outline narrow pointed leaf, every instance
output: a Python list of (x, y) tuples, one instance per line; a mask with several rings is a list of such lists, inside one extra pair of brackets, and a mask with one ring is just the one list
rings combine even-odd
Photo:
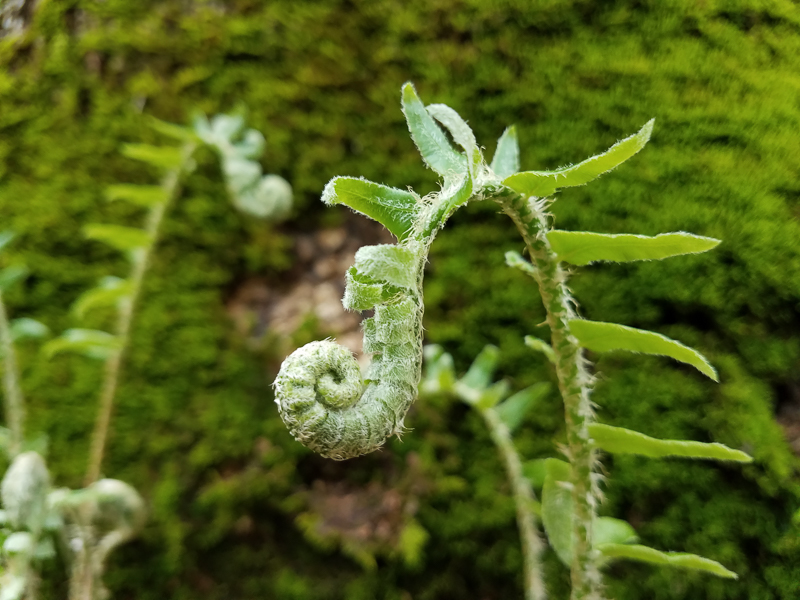
[(605, 352), (613, 350), (624, 350), (641, 353), (668, 356), (677, 360), (691, 365), (713, 380), (718, 381), (717, 373), (707, 360), (697, 351), (658, 333), (633, 328), (617, 324), (584, 320), (573, 320), (569, 322), (570, 332), (575, 336), (583, 347), (599, 352)]
[(433, 170), (445, 178), (457, 175), (467, 171), (466, 158), (454, 149), (444, 133), (428, 112), (420, 99), (411, 83), (405, 83), (402, 92), (402, 107), (412, 137), (425, 163)]
[(344, 204), (354, 210), (379, 222), (401, 241), (405, 239), (411, 231), (420, 207), (419, 197), (410, 192), (378, 184), (367, 180), (347, 177), (336, 177), (327, 184), (322, 195), (322, 201), (329, 205)]
[(574, 166), (563, 167), (553, 171), (531, 171), (514, 174), (506, 178), (502, 183), (519, 193), (539, 197), (545, 197), (550, 196), (560, 188), (578, 186), (583, 185), (603, 174), (613, 169), (642, 149), (649, 139), (652, 132), (654, 120), (650, 120), (637, 134), (620, 141), (604, 153), (590, 158)]
[(65, 331), (62, 336), (51, 341), (44, 345), (42, 352), (49, 358), (61, 352), (75, 352), (94, 359), (105, 360), (119, 349), (119, 342), (116, 337), (104, 331), (84, 329), (71, 329)]
[(463, 384), (474, 389), (485, 389), (490, 383), (498, 362), (500, 350), (495, 346), (491, 345), (486, 345), (474, 360), (467, 372), (461, 380)]
[(687, 569), (704, 571), (723, 578), (738, 579), (737, 575), (716, 561), (693, 554), (673, 552), (664, 552), (641, 545), (625, 544), (604, 544), (597, 547), (604, 557), (613, 558), (621, 558)]
[(151, 116), (148, 120), (149, 125), (157, 132), (176, 140), (186, 142), (191, 142), (198, 141), (198, 136), (190, 128), (163, 121)]
[(571, 493), (568, 484), (570, 477), (570, 468), (569, 464), (557, 459), (547, 459), (545, 463), (546, 473), (542, 493), (542, 522), (550, 544), (564, 564), (570, 566), (572, 558), (572, 533), (573, 511)]
[(506, 129), (498, 141), (497, 148), (491, 163), (491, 168), (497, 176), (504, 179), (518, 172), (520, 167), (519, 148), (516, 127), (512, 125)]
[(76, 301), (73, 306), (73, 310), (79, 318), (83, 318), (87, 312), (96, 308), (100, 308), (114, 306), (131, 294), (132, 288), (129, 281), (111, 276), (105, 278), (101, 281), (99, 286), (84, 293)]
[(514, 394), (493, 409), (497, 412), (501, 419), (512, 432), (517, 429), (524, 419), (526, 414), (532, 409), (549, 393), (551, 386), (545, 382), (540, 382), (522, 390)]
[(451, 391), (456, 380), (455, 375), (454, 363), (452, 357), (449, 353), (444, 352), (443, 348), (439, 345), (431, 344), (424, 347), (424, 353), (426, 368), (424, 378), (422, 385), (425, 392), (430, 393), (446, 393)]
[(447, 129), (453, 137), (454, 141), (462, 147), (470, 161), (474, 173), (474, 169), (480, 162), (482, 157), (473, 132), (469, 126), (457, 112), (449, 106), (442, 104), (432, 104), (427, 107), (427, 111)]
[(623, 262), (643, 260), (658, 260), (674, 256), (709, 251), (721, 242), (715, 239), (682, 232), (662, 234), (653, 237), (628, 234), (603, 234), (588, 232), (574, 232), (554, 230), (547, 234), (547, 239), (560, 260), (579, 266), (596, 261), (606, 261)]
[(183, 161), (181, 149), (177, 147), (164, 147), (145, 144), (124, 144), (121, 150), (122, 154), (129, 158), (147, 163), (163, 170), (167, 170), (176, 169), (180, 167)]
[(109, 186), (106, 190), (105, 196), (109, 201), (124, 200), (132, 203), (136, 205), (148, 208), (166, 202), (167, 198), (166, 192), (161, 186), (145, 185), (123, 184)]
[(741, 451), (733, 449), (718, 443), (704, 443), (692, 441), (656, 439), (635, 431), (603, 424), (594, 423), (589, 425), (589, 432), (596, 446), (607, 452), (617, 454), (633, 454), (656, 458), (674, 456), (693, 458), (733, 461), (747, 463), (752, 462), (752, 457)]
[(15, 319), (11, 322), (9, 327), (12, 340), (15, 341), (27, 338), (40, 338), (46, 336), (49, 332), (49, 328), (40, 322), (30, 318), (23, 317)]
[(532, 459), (522, 464), (523, 474), (529, 481), (532, 487), (536, 490), (540, 489), (543, 487), (546, 476), (546, 461), (551, 459)]
[(516, 251), (509, 251), (505, 253), (505, 261), (507, 266), (517, 269), (530, 276), (535, 278), (536, 271), (535, 267), (530, 262), (525, 259)]
[(500, 380), (482, 389), (477, 390), (458, 382), (457, 389), (461, 398), (469, 404), (473, 404), (480, 410), (485, 410), (490, 409), (496, 405), (502, 400), (508, 396), (510, 385), (506, 380)]
[(4, 292), (17, 283), (25, 279), (29, 275), (29, 270), (24, 265), (12, 265), (0, 271), (0, 292)]
[(87, 238), (103, 242), (121, 251), (129, 251), (149, 246), (150, 241), (150, 237), (147, 232), (141, 229), (109, 224), (92, 224), (84, 226), (84, 233)]
[(0, 232), (0, 252), (15, 238), (15, 233), (9, 230)]
[(551, 346), (544, 341), (534, 336), (528, 335), (524, 338), (525, 345), (532, 349), (543, 353), (552, 364), (556, 364), (556, 356)]
[(385, 282), (401, 288), (412, 289), (417, 285), (415, 277), (416, 267), (415, 263), (418, 258), (416, 246), (402, 245), (377, 245), (361, 247), (355, 254), (355, 269), (367, 277), (379, 282)]
[(633, 527), (626, 521), (610, 517), (596, 517), (594, 522), (593, 531), (593, 542), (595, 547), (605, 544), (632, 544), (638, 541), (638, 537)]

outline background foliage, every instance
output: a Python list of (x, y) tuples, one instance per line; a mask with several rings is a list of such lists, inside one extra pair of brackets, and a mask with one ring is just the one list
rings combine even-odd
[[(155, 140), (141, 113), (182, 123), (197, 109), (213, 113), (246, 106), (249, 123), (268, 137), (264, 163), (293, 184), (298, 205), (294, 221), (274, 231), (229, 211), (213, 160), (202, 161), (167, 224), (148, 280), (117, 409), (106, 474), (132, 483), (148, 498), (151, 516), (146, 533), (116, 556), (108, 581), (117, 598), (503, 598), (521, 595), (520, 556), (513, 506), (499, 461), (477, 416), (458, 404), (417, 405), (408, 420), (414, 431), (379, 454), (338, 465), (311, 455), (289, 437), (278, 417), (269, 386), (285, 348), (258, 347), (235, 331), (225, 305), (240, 283), (259, 276), (279, 286), (293, 276), (294, 235), (341, 224), (345, 213), (324, 209), (317, 198), (332, 175), (363, 176), (389, 185), (431, 191), (434, 179), (417, 156), (399, 109), (399, 85), (412, 79), (425, 100), (449, 104), (466, 117), (488, 150), (507, 124), (518, 123), (525, 169), (553, 167), (593, 154), (656, 117), (654, 140), (630, 164), (590, 186), (564, 192), (553, 209), (560, 228), (649, 234), (682, 229), (725, 240), (714, 253), (664, 262), (586, 268), (572, 283), (584, 317), (658, 330), (702, 350), (720, 369), (722, 385), (707, 383), (688, 369), (659, 359), (611, 355), (598, 361), (599, 420), (663, 437), (718, 441), (747, 450), (757, 461), (745, 468), (620, 457), (606, 461), (609, 478), (604, 513), (629, 519), (649, 546), (708, 555), (741, 574), (738, 583), (630, 564), (612, 567), (609, 594), (616, 598), (789, 599), (800, 594), (797, 462), (775, 417), (790, 431), (800, 422), (800, 111), (800, 9), (789, 0), (629, 1), (553, 0), (323, 0), (319, 1), (39, 0), (22, 30), (0, 40), (0, 220), (20, 235), (8, 256), (30, 266), (33, 276), (7, 299), (13, 316), (32, 316), (57, 331), (77, 324), (67, 309), (79, 294), (109, 272), (125, 273), (124, 259), (79, 234), (85, 222), (130, 223), (141, 218), (132, 208), (103, 201), (103, 186), (121, 181), (149, 183), (154, 175), (117, 154), (121, 142)], [(503, 266), (503, 251), (522, 248), (511, 226), (489, 205), (461, 211), (434, 245), (426, 288), (428, 340), (443, 344), (463, 370), (486, 342), (503, 349), (503, 373), (518, 388), (551, 376), (543, 360), (522, 345), (523, 333), (545, 336), (538, 297), (523, 275)], [(95, 410), (99, 365), (64, 355), (47, 364), (27, 345), (21, 354), (32, 429), (50, 435), (49, 464), (61, 484), (79, 485)], [(562, 406), (553, 396), (517, 437), (527, 457), (556, 455)], [(556, 597), (568, 586), (565, 571), (551, 558), (546, 569)], [(62, 597), (64, 582), (55, 568), (49, 582), (51, 597)], [(298, 335), (327, 335), (323, 322)]]

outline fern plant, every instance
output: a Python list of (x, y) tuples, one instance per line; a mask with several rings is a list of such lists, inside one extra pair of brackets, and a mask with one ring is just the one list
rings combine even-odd
[[(116, 322), (113, 333), (94, 329), (70, 329), (44, 345), (43, 352), (49, 358), (63, 352), (75, 352), (103, 362), (105, 371), (83, 490), (52, 489), (44, 458), (38, 453), (25, 450), (23, 427), (24, 408), (13, 346), (14, 336), (43, 334), (46, 330), (31, 319), (8, 323), (0, 294), (0, 336), (4, 360), (6, 415), (10, 427), (5, 438), (13, 461), (1, 484), (7, 534), (3, 547), (7, 570), (0, 595), (0, 600), (35, 599), (38, 579), (35, 562), (53, 556), (53, 536), (58, 543), (70, 571), (70, 600), (99, 600), (109, 595), (102, 582), (106, 561), (112, 550), (138, 533), (145, 521), (144, 501), (134, 488), (120, 480), (101, 478), (114, 404), (142, 286), (170, 206), (180, 197), (183, 180), (195, 168), (194, 153), (203, 143), (218, 153), (231, 201), (241, 211), (260, 218), (275, 220), (285, 217), (292, 206), (292, 191), (288, 183), (277, 175), (263, 175), (258, 159), (264, 147), (264, 137), (254, 129), (245, 129), (242, 116), (218, 115), (210, 121), (200, 114), (191, 129), (152, 119), (151, 126), (180, 145), (128, 144), (122, 154), (155, 167), (163, 175), (159, 185), (118, 184), (109, 187), (105, 193), (109, 201), (123, 200), (145, 209), (147, 214), (144, 228), (107, 224), (89, 224), (83, 229), (87, 238), (105, 243), (127, 255), (131, 269), (125, 278), (110, 276), (103, 278), (97, 287), (84, 293), (73, 305), (74, 316), (79, 319), (98, 309), (116, 309)], [(0, 273), (0, 290), (25, 274), (16, 266)], [(11, 237), (0, 236), (0, 247)]]
[[(542, 518), (549, 542), (571, 570), (572, 600), (595, 600), (603, 596), (600, 568), (609, 559), (626, 558), (701, 570), (723, 577), (736, 577), (718, 563), (695, 555), (666, 553), (635, 544), (597, 543), (598, 450), (741, 461), (752, 460), (746, 454), (717, 444), (654, 440), (639, 433), (596, 423), (590, 396), (593, 380), (583, 351), (623, 350), (667, 356), (695, 367), (701, 373), (717, 382), (717, 372), (699, 352), (662, 335), (616, 324), (590, 321), (578, 317), (567, 284), (567, 264), (579, 266), (596, 261), (656, 260), (713, 249), (720, 241), (682, 232), (651, 237), (553, 230), (547, 209), (559, 189), (586, 184), (639, 152), (650, 138), (654, 121), (601, 154), (574, 165), (550, 171), (519, 172), (519, 152), (515, 127), (509, 127), (500, 138), (492, 162), (487, 164), (469, 126), (453, 109), (439, 103), (425, 107), (410, 83), (402, 89), (402, 105), (411, 135), (426, 164), (442, 178), (441, 191), (425, 197), (358, 179), (335, 177), (322, 194), (327, 204), (343, 204), (383, 224), (399, 240), (396, 245), (363, 247), (356, 255), (356, 265), (349, 271), (343, 304), (348, 310), (375, 310), (375, 316), (364, 321), (364, 351), (375, 355), (364, 377), (349, 352), (330, 341), (311, 343), (287, 357), (275, 382), (276, 404), (291, 433), (300, 441), (329, 458), (344, 459), (377, 449), (388, 435), (399, 434), (420, 377), (422, 349), (422, 276), (427, 251), (436, 233), (455, 210), (471, 201), (492, 200), (512, 220), (524, 241), (530, 261), (515, 253), (506, 254), (507, 263), (533, 277), (545, 307), (551, 342), (531, 339), (530, 344), (543, 350), (551, 357), (565, 410), (567, 461), (548, 460), (542, 500)], [(446, 131), (461, 150), (450, 144)]]

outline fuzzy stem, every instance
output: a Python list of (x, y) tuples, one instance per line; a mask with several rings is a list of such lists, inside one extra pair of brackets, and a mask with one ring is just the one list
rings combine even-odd
[(132, 291), (128, 299), (120, 305), (116, 333), (119, 345), (105, 362), (105, 375), (101, 391), (99, 412), (91, 442), (89, 462), (85, 480), (87, 486), (99, 479), (109, 430), (113, 406), (124, 357), (129, 344), (131, 324), (143, 281), (153, 250), (157, 243), (161, 224), (169, 206), (179, 194), (181, 178), (197, 145), (191, 143), (185, 145), (182, 150), (183, 159), (179, 167), (168, 172), (162, 183), (166, 193), (166, 200), (152, 207), (149, 214), (146, 229), (150, 241), (147, 247), (141, 250), (133, 259), (133, 266), (130, 278)]
[(492, 438), (504, 462), (513, 489), (517, 519), (523, 550), (525, 581), (525, 600), (546, 600), (546, 594), (541, 571), (541, 557), (543, 545), (536, 528), (535, 520), (531, 508), (534, 502), (534, 495), (529, 482), (523, 475), (521, 461), (514, 445), (508, 428), (493, 408), (478, 409), (486, 423)]
[(579, 344), (569, 331), (569, 321), (575, 317), (571, 307), (572, 301), (566, 282), (566, 274), (561, 268), (557, 257), (550, 247), (546, 237), (549, 227), (543, 204), (532, 198), (527, 198), (506, 189), (497, 191), (494, 198), (516, 225), (525, 242), (535, 271), (532, 275), (536, 281), (547, 313), (547, 322), (551, 330), (551, 344), (556, 357), (556, 368), (559, 387), (564, 402), (567, 433), (567, 453), (572, 469), (572, 496), (574, 515), (572, 536), (573, 540), (573, 556), (571, 568), (572, 600), (597, 600), (602, 597), (601, 580), (592, 538), (593, 523), (596, 515), (598, 493), (592, 475), (597, 463), (596, 454), (591, 446), (588, 425), (593, 421), (593, 411), (589, 396), (591, 379), (586, 369), (586, 362)]
[(3, 378), (5, 405), (5, 412), (11, 435), (9, 451), (11, 457), (16, 456), (21, 450), (24, 437), (24, 423), (25, 415), (23, 395), (19, 383), (19, 374), (15, 352), (6, 311), (1, 292), (0, 295), (0, 344), (2, 348), (4, 363)]

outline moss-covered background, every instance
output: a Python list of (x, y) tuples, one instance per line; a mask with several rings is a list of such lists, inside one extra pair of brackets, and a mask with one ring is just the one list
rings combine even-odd
[[(415, 430), (377, 454), (338, 465), (311, 455), (290, 439), (276, 414), (269, 385), (285, 347), (238, 334), (225, 305), (244, 282), (257, 278), (279, 287), (296, 274), (294, 238), (345, 223), (344, 212), (324, 210), (317, 198), (332, 175), (356, 175), (425, 193), (435, 186), (409, 139), (399, 107), (399, 86), (412, 79), (425, 101), (448, 103), (467, 118), (489, 153), (506, 124), (519, 124), (524, 169), (552, 167), (582, 159), (656, 118), (656, 131), (647, 149), (609, 177), (562, 194), (554, 209), (559, 228), (652, 234), (681, 228), (725, 241), (711, 254), (656, 263), (591, 266), (572, 280), (584, 317), (656, 329), (701, 349), (721, 370), (720, 386), (666, 359), (619, 355), (595, 358), (601, 375), (595, 396), (600, 420), (657, 435), (719, 441), (748, 450), (757, 461), (746, 467), (626, 458), (608, 459), (605, 513), (630, 520), (647, 545), (711, 556), (740, 574), (739, 582), (627, 563), (609, 569), (609, 596), (619, 599), (787, 599), (800, 597), (800, 490), (791, 442), (800, 432), (800, 8), (789, 0), (535, 0), (233, 0), (41, 0), (26, 3), (23, 28), (0, 40), (0, 227), (20, 234), (4, 261), (26, 263), (34, 274), (7, 298), (12, 315), (36, 317), (58, 332), (70, 326), (107, 326), (102, 314), (80, 324), (69, 312), (71, 302), (104, 275), (126, 273), (124, 259), (80, 234), (85, 222), (139, 223), (140, 212), (103, 201), (103, 186), (118, 181), (151, 182), (155, 174), (117, 154), (121, 142), (157, 140), (141, 114), (184, 123), (195, 109), (211, 113), (245, 106), (249, 124), (265, 133), (269, 146), (262, 162), (294, 184), (296, 217), (276, 230), (231, 211), (211, 155), (205, 156), (170, 218), (149, 279), (119, 400), (106, 474), (132, 483), (147, 497), (151, 517), (145, 535), (116, 554), (107, 577), (116, 599), (493, 599), (521, 597), (521, 560), (512, 504), (498, 459), (481, 424), (465, 407), (442, 401), (418, 404), (407, 421)], [(462, 370), (485, 343), (498, 344), (504, 353), (503, 375), (517, 388), (551, 376), (543, 361), (520, 343), (544, 318), (535, 292), (522, 275), (503, 266), (503, 252), (521, 246), (510, 225), (489, 205), (459, 212), (433, 249), (426, 287), (428, 339), (445, 345)], [(59, 485), (79, 486), (95, 411), (100, 365), (79, 357), (62, 356), (46, 364), (29, 344), (22, 349), (31, 428), (50, 436), (49, 463)], [(521, 430), (518, 444), (527, 457), (552, 456), (561, 437), (561, 403), (553, 396)], [(567, 572), (548, 554), (547, 574), (555, 599), (566, 593)], [(64, 598), (64, 572), (55, 565), (48, 572), (47, 598)], [(309, 322), (296, 341), (327, 334), (324, 323)]]

